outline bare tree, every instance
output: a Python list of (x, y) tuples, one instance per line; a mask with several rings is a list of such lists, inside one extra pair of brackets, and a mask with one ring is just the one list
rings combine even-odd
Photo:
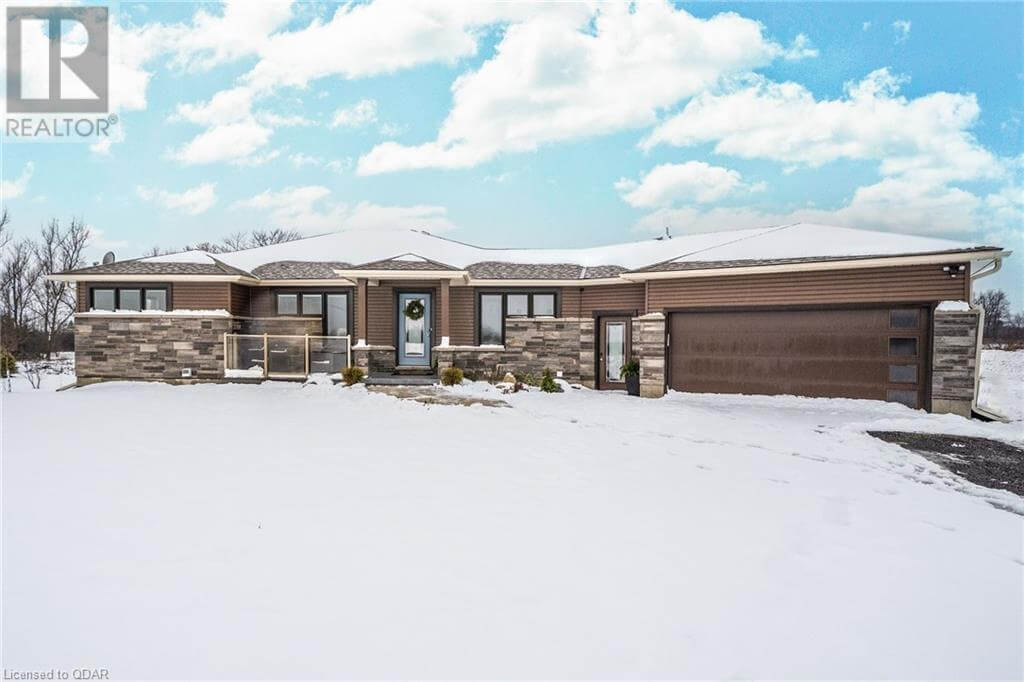
[(182, 249), (185, 251), (190, 251), (194, 250), (203, 251), (209, 253), (220, 253), (226, 250), (223, 245), (206, 241), (205, 241), (194, 244), (188, 244)]
[[(72, 218), (67, 229), (62, 231), (58, 219), (52, 219), (41, 231), (39, 242), (34, 245), (34, 260), (37, 271), (42, 275), (76, 269), (84, 264), (83, 252), (88, 243), (90, 233), (81, 219)], [(73, 317), (75, 309), (75, 292), (69, 282), (49, 280), (40, 276), (36, 293), (32, 302), (36, 323), (44, 335), (45, 351), (48, 358), (52, 354), (55, 337), (67, 328)]]
[(1009, 301), (1005, 293), (1000, 288), (979, 293), (975, 298), (975, 304), (983, 307), (985, 315), (983, 338), (993, 340), (1007, 320), (1010, 312)]
[(33, 243), (28, 238), (15, 242), (7, 247), (0, 263), (0, 313), (4, 346), (17, 356), (33, 319), (33, 305), (41, 274), (35, 263)]
[(228, 235), (221, 240), (223, 247), (223, 251), (235, 251), (245, 249), (251, 247), (249, 235), (244, 232), (239, 231)]
[(260, 229), (253, 230), (249, 241), (251, 247), (257, 247), (293, 241), (301, 238), (301, 234), (297, 231), (278, 228), (264, 230)]
[(10, 218), (7, 207), (3, 207), (0, 216), (0, 251), (9, 243), (10, 236), (6, 229), (8, 224), (10, 223)]

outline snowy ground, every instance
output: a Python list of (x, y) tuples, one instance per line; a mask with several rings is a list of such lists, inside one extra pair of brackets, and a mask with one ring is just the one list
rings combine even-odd
[[(55, 393), (15, 380), (15, 394), (3, 394), (3, 667), (13, 670), (106, 666), (115, 678), (467, 677), (1021, 678), (1023, 536), (1022, 498), (971, 485), (915, 454), (863, 434), (866, 429), (934, 431), (1024, 441), (1021, 424), (983, 424), (876, 402), (672, 394), (656, 402), (591, 391), (506, 396), (513, 408), (423, 405), (355, 389), (278, 383), (188, 387), (119, 383)], [(473, 383), (455, 392), (495, 397), (493, 388)], [(986, 357), (986, 376), (1003, 371)], [(67, 380), (48, 376), (49, 389)]]
[(1001, 414), (1017, 421), (1024, 420), (1024, 351), (1013, 351), (986, 349), (982, 351), (981, 374), (981, 382), (978, 400), (979, 404), (990, 407)]

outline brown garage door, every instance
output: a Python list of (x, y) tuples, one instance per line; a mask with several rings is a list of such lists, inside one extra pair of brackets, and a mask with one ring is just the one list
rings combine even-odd
[(819, 397), (839, 397), (890, 400), (916, 407), (925, 407), (926, 364), (930, 309), (923, 307), (885, 308), (865, 309), (674, 312), (670, 318), (669, 359), (669, 386), (677, 391), (760, 394), (788, 394)]

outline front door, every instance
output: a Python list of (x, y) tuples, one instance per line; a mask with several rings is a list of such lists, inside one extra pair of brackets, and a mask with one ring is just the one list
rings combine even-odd
[(601, 389), (618, 389), (625, 390), (625, 382), (620, 375), (620, 370), (629, 358), (631, 349), (631, 321), (629, 317), (621, 316), (599, 318), (597, 377), (597, 387)]
[(397, 341), (398, 362), (399, 366), (431, 366), (431, 295), (427, 293), (399, 293), (398, 298), (397, 323), (398, 337)]

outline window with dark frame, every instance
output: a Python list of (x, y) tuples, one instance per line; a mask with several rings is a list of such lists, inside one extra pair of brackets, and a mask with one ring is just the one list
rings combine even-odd
[(352, 312), (351, 291), (337, 290), (315, 291), (288, 290), (273, 292), (273, 299), (277, 316), (290, 316), (319, 317), (322, 321), (323, 333), (329, 336), (345, 336), (349, 334), (352, 323), (351, 316)]
[(512, 317), (557, 317), (557, 297), (555, 292), (534, 292), (508, 291), (506, 292), (481, 292), (478, 296), (478, 344), (483, 345), (504, 345), (505, 319)]
[(166, 287), (92, 287), (90, 291), (90, 309), (98, 311), (113, 311), (117, 310), (134, 311), (150, 310), (155, 311), (166, 311), (168, 296)]
[(298, 294), (282, 294), (278, 293), (276, 297), (276, 309), (277, 315), (298, 315)]

